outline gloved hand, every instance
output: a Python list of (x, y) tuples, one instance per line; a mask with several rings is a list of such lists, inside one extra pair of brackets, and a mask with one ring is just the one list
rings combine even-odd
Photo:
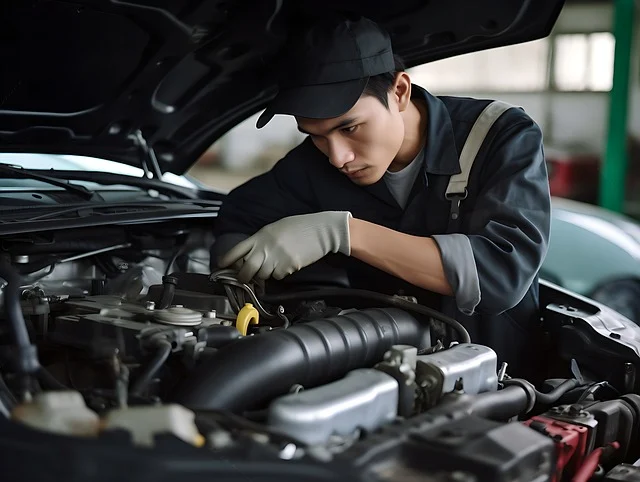
[(279, 280), (319, 260), (328, 254), (339, 252), (349, 256), (350, 252), (349, 222), (350, 212), (340, 211), (325, 211), (317, 213), (287, 217), (266, 226), (249, 238), (239, 243), (225, 254), (219, 261), (219, 267), (224, 268), (233, 265), (239, 268), (238, 279), (245, 283), (254, 278), (264, 280), (272, 277)]

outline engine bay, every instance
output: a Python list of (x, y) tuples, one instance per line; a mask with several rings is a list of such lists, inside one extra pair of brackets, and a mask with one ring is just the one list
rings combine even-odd
[[(70, 479), (88, 475), (87, 460), (95, 461), (95, 480), (111, 480), (115, 473), (112, 465), (130, 460), (144, 479), (186, 471), (180, 460), (199, 466), (188, 470), (194, 480), (214, 480), (210, 476), (257, 480), (377, 480), (538, 481), (637, 480), (640, 475), (640, 328), (616, 312), (545, 282), (541, 283), (541, 327), (546, 343), (535, 364), (540, 380), (515, 379), (490, 347), (475, 343), (458, 322), (410, 298), (341, 287), (315, 287), (270, 294), (261, 283), (241, 284), (232, 270), (210, 271), (207, 229), (154, 225), (7, 238), (3, 242), (0, 342), (1, 448), (15, 473), (37, 477), (54, 460), (45, 458), (42, 464), (26, 464), (28, 455), (41, 454), (43, 444), (82, 454), (55, 466)], [(432, 326), (446, 324), (448, 337)]]

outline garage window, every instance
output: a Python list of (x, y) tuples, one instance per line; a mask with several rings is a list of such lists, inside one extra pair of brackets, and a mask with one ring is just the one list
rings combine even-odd
[(607, 32), (584, 34), (561, 34), (556, 36), (554, 40), (554, 86), (557, 91), (608, 91), (612, 88), (615, 39), (611, 33)]

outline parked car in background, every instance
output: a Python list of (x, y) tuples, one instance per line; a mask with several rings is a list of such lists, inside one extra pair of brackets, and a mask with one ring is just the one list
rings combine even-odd
[(549, 250), (541, 273), (541, 277), (566, 288), (599, 301), (623, 314), (635, 322), (640, 323), (640, 225), (630, 218), (593, 205), (554, 196)]

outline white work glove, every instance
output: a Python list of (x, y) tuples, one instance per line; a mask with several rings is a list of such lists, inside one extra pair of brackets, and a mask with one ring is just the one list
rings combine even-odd
[(338, 211), (326, 211), (317, 213), (287, 217), (266, 226), (249, 238), (240, 242), (223, 256), (218, 263), (221, 268), (233, 266), (239, 270), (238, 279), (245, 283), (253, 279), (264, 280), (271, 278), (279, 280), (319, 260), (330, 253), (340, 253), (350, 256), (349, 220), (351, 216), (350, 212)]

